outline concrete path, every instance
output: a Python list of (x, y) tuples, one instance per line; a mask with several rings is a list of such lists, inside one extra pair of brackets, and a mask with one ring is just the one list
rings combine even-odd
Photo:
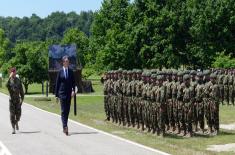
[(22, 114), (23, 113), (21, 121), (19, 125), (21, 130), (14, 135), (11, 134), (11, 129), (9, 117), (9, 107), (8, 98), (10, 97), (0, 93), (0, 155), (69, 155), (166, 155), (166, 153), (129, 141), (95, 129), (73, 121), (69, 121), (69, 126), (70, 136), (66, 136), (62, 133), (62, 129), (61, 125), (60, 116), (39, 109), (27, 104), (23, 104), (22, 109), (23, 109)]

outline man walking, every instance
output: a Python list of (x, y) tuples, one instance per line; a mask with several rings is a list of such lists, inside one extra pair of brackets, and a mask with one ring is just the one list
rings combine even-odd
[(63, 131), (68, 137), (68, 126), (67, 124), (70, 110), (71, 102), (71, 97), (74, 96), (75, 86), (75, 81), (73, 72), (69, 67), (69, 60), (68, 56), (64, 56), (62, 59), (63, 63), (63, 67), (59, 70), (57, 77), (56, 84), (55, 95), (58, 100), (58, 98), (60, 99), (61, 109), (61, 116), (63, 127)]
[(16, 77), (16, 70), (15, 68), (11, 68), (10, 73), (9, 79), (6, 84), (6, 86), (8, 89), (10, 97), (9, 102), (10, 115), (10, 119), (12, 127), (12, 134), (15, 134), (15, 129), (18, 130), (19, 130), (18, 122), (20, 121), (21, 113), (21, 106), (24, 99), (24, 93), (23, 89), (22, 84), (19, 78)]

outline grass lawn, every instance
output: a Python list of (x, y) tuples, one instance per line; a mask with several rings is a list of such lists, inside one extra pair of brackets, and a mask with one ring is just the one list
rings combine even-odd
[[(103, 106), (103, 96), (77, 96), (78, 108), (78, 115), (76, 116), (73, 115), (73, 105), (71, 108), (70, 119), (74, 120), (93, 127), (110, 133), (119, 136), (136, 142), (171, 154), (180, 155), (199, 155), (203, 154), (214, 155), (218, 154), (227, 155), (231, 155), (235, 152), (226, 152), (218, 153), (214, 152), (206, 151), (207, 146), (210, 145), (220, 144), (233, 143), (235, 142), (235, 131), (222, 130), (218, 136), (213, 137), (199, 136), (191, 138), (186, 138), (169, 135), (163, 138), (152, 134), (140, 131), (136, 129), (119, 126), (115, 124), (108, 122), (104, 121), (105, 117)], [(50, 101), (35, 101), (35, 98), (31, 97), (26, 97), (24, 101), (42, 109), (55, 113), (60, 114), (60, 106), (56, 103), (54, 98)], [(224, 124), (231, 123), (235, 123), (235, 114), (234, 116), (235, 107), (231, 106), (221, 106), (220, 111), (220, 122)], [(98, 82), (96, 80), (93, 86), (96, 92), (91, 94), (102, 94), (102, 85)], [(29, 87), (29, 92), (33, 90), (41, 92), (41, 85), (33, 85)], [(0, 91), (5, 92), (6, 88), (2, 88)]]

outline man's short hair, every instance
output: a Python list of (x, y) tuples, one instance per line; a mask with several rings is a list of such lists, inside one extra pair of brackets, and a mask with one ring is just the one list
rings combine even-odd
[(69, 61), (69, 57), (66, 55), (62, 57), (62, 61), (64, 62), (67, 58)]

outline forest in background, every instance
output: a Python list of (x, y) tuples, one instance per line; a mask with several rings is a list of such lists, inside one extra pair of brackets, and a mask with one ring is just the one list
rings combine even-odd
[(131, 2), (128, 0), (104, 0), (100, 9), (95, 12), (90, 11), (77, 13), (73, 12), (67, 13), (59, 12), (55, 12), (45, 18), (41, 18), (35, 14), (30, 17), (16, 18), (18, 17), (0, 17), (0, 67), (2, 72), (7, 74), (9, 67), (16, 66), (19, 74), (26, 84), (47, 80), (48, 60), (48, 47), (53, 44), (76, 44), (77, 48), (77, 54), (81, 62), (84, 69), (84, 74), (92, 74), (95, 72), (101, 73), (105, 71), (119, 68), (128, 69), (138, 68), (142, 69), (165, 68), (188, 68), (192, 69), (218, 67), (219, 68), (235, 68), (235, 0), (229, 0), (135, 0)]

